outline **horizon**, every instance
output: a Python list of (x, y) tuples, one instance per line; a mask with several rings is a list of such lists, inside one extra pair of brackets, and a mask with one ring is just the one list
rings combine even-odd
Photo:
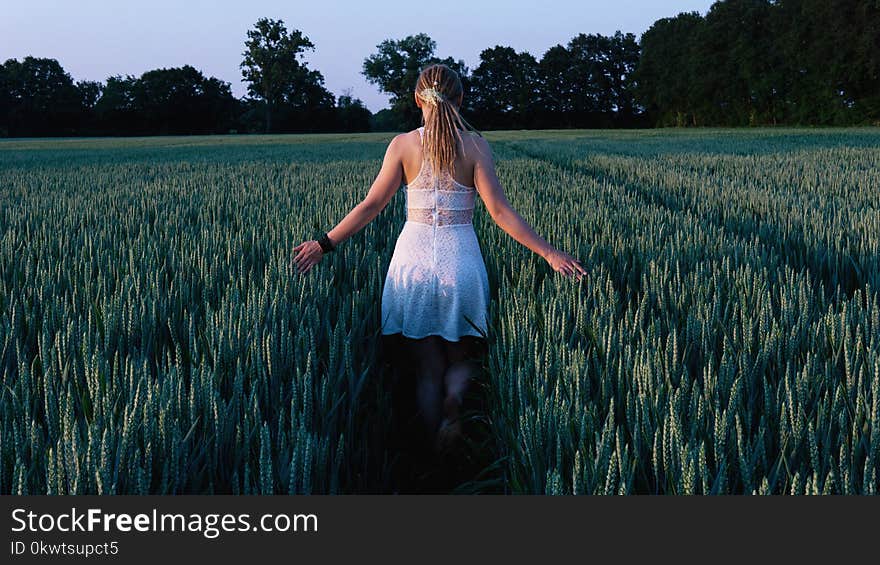
[[(393, 0), (378, 16), (384, 25), (366, 27), (363, 22), (377, 16), (374, 5), (335, 2), (331, 4), (292, 6), (278, 0), (260, 0), (248, 3), (193, 1), (181, 7), (169, 0), (120, 8), (107, 0), (85, 0), (74, 5), (63, 2), (37, 1), (8, 7), (0, 25), (0, 62), (30, 56), (56, 59), (75, 80), (106, 81), (109, 76), (139, 76), (152, 69), (192, 66), (207, 75), (230, 83), (233, 94), (240, 99), (248, 93), (239, 68), (247, 32), (261, 16), (283, 20), (288, 30), (298, 29), (316, 45), (314, 51), (307, 51), (304, 58), (310, 69), (322, 72), (325, 87), (338, 98), (349, 89), (373, 114), (387, 107), (389, 98), (360, 74), (364, 59), (375, 52), (380, 41), (426, 32), (437, 44), (436, 56), (463, 60), (471, 71), (477, 66), (481, 50), (503, 44), (539, 58), (553, 45), (565, 44), (579, 33), (613, 35), (617, 30), (639, 37), (657, 20), (693, 10), (705, 15), (713, 0), (660, 1), (624, 0), (611, 7), (598, 0), (579, 2), (571, 0), (512, 10), (509, 4), (494, 0), (476, 5), (458, 1), (443, 3), (430, 24), (426, 26), (409, 3)], [(475, 33), (461, 34), (459, 8), (466, 6), (480, 23)], [(339, 11), (342, 15), (331, 22), (326, 14)], [(535, 19), (541, 19), (541, 30), (534, 30)], [(40, 21), (40, 29), (35, 29), (34, 22)]]

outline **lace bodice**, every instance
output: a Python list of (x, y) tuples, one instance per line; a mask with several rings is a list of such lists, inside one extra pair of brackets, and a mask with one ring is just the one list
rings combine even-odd
[[(449, 225), (472, 224), (476, 188), (459, 184), (448, 171), (443, 171), (436, 175), (427, 158), (423, 155), (420, 171), (411, 183), (405, 186), (407, 217), (408, 221), (438, 226)], [(423, 137), (423, 128), (419, 128), (419, 134)]]

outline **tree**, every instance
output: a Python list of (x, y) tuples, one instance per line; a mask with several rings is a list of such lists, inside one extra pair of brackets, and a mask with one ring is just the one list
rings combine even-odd
[(96, 81), (81, 80), (76, 82), (76, 88), (79, 93), (81, 109), (76, 132), (80, 135), (93, 135), (97, 133), (96, 113), (95, 111), (97, 102), (101, 97), (103, 89), (103, 83)]
[(0, 103), (5, 108), (4, 115), (5, 128), (9, 135), (71, 135), (75, 132), (82, 108), (80, 94), (71, 77), (55, 59), (27, 56), (20, 62), (15, 59), (9, 59), (2, 66), (0, 73), (3, 93), (0, 97)]
[(10, 117), (12, 108), (15, 102), (12, 92), (13, 84), (8, 67), (11, 59), (0, 65), (0, 137), (6, 137), (10, 135)]
[(610, 88), (610, 97), (616, 120), (618, 125), (632, 125), (634, 120), (642, 111), (635, 100), (634, 91), (636, 87), (636, 77), (635, 72), (638, 67), (641, 54), (641, 49), (634, 34), (617, 31), (610, 41), (610, 55), (607, 66)]
[(694, 85), (696, 80), (694, 60), (698, 47), (694, 39), (703, 23), (703, 17), (697, 12), (680, 13), (672, 18), (664, 18), (655, 22), (641, 37), (641, 54), (639, 64), (635, 72), (635, 93), (638, 101), (653, 118), (653, 123), (669, 125), (696, 125), (696, 117), (694, 113), (697, 102)]
[(400, 130), (399, 122), (393, 111), (389, 108), (384, 108), (371, 116), (370, 121), (370, 131), (377, 132), (392, 132)]
[(539, 122), (542, 127), (571, 127), (574, 91), (573, 86), (573, 64), (571, 53), (562, 45), (556, 45), (545, 52), (538, 65), (538, 78), (539, 84), (536, 104)]
[(108, 77), (102, 91), (101, 97), (97, 101), (95, 105), (95, 113), (98, 124), (98, 129), (107, 133), (114, 133), (132, 135), (145, 133), (143, 121), (139, 112), (136, 88), (137, 78), (130, 75), (124, 76), (117, 75)]
[(103, 88), (103, 83), (96, 81), (90, 81), (85, 80), (81, 81), (77, 81), (76, 86), (79, 92), (82, 107), (86, 109), (93, 109), (101, 95)]
[(854, 0), (778, 0), (773, 7), (780, 30), (780, 59), (784, 62), (786, 86), (785, 107), (789, 113), (787, 120), (796, 123), (842, 124), (859, 123), (878, 123), (880, 119), (880, 3)]
[(481, 51), (480, 63), (471, 76), (471, 106), (483, 128), (492, 129), (516, 129), (525, 127), (533, 122), (532, 118), (538, 89), (538, 63), (532, 55), (526, 52), (517, 53), (513, 48), (500, 46)]
[(607, 38), (598, 34), (580, 34), (568, 42), (568, 50), (571, 55), (572, 71), (572, 79), (577, 94), (573, 99), (573, 109), (578, 127), (594, 126), (596, 117), (600, 113), (610, 112), (611, 105), (609, 96), (610, 86), (603, 65), (604, 61), (607, 56), (608, 44)]
[(880, 117), (880, 22), (880, 3), (855, 0), (721, 0), (713, 4), (704, 18), (695, 12), (657, 21), (641, 38), (642, 55), (637, 74), (637, 96), (660, 124), (697, 125), (831, 124), (842, 125), (876, 122)]
[(699, 103), (694, 110), (704, 123), (733, 126), (761, 123), (772, 102), (777, 65), (772, 65), (773, 37), (769, 24), (770, 0), (728, 0), (713, 4), (694, 37), (699, 47), (691, 53), (693, 68), (693, 86)]
[(614, 36), (605, 36), (598, 34), (587, 35), (582, 33), (570, 40), (567, 50), (570, 55), (570, 67), (577, 94), (572, 100), (572, 108), (579, 126), (610, 125), (615, 122), (631, 123), (635, 113), (635, 104), (630, 88), (634, 72), (639, 62), (639, 47), (634, 34), (623, 34), (618, 30)]
[(240, 111), (239, 102), (232, 94), (230, 84), (213, 77), (205, 77), (201, 72), (189, 65), (183, 67), (155, 69), (143, 73), (140, 77), (128, 76), (110, 76), (103, 87), (92, 112), (95, 124), (92, 128), (98, 132), (121, 135), (162, 135), (226, 133), (231, 129), (235, 129)]
[(234, 109), (236, 104), (229, 83), (213, 78), (207, 78), (199, 71), (188, 64), (180, 68), (158, 69), (145, 72), (135, 83), (135, 105), (143, 115), (143, 121), (152, 129), (147, 133), (170, 134), (201, 134), (222, 131), (218, 126), (227, 121), (229, 115)]
[(309, 71), (301, 60), (306, 50), (315, 49), (313, 44), (299, 29), (288, 32), (282, 20), (261, 18), (247, 34), (246, 48), (241, 66), (243, 78), (248, 82), (248, 94), (263, 101), (265, 108), (265, 132), (272, 131), (272, 119), (275, 108), (287, 102), (299, 102), (317, 99), (326, 102), (326, 97), (321, 93), (323, 78), (318, 71)]
[(361, 132), (370, 131), (371, 112), (366, 108), (361, 100), (353, 97), (349, 90), (339, 97), (337, 101), (336, 111), (337, 115), (337, 126), (341, 131), (352, 132)]
[(422, 69), (430, 64), (444, 63), (457, 72), (462, 80), (465, 98), (467, 99), (470, 84), (468, 70), (463, 61), (450, 58), (440, 59), (435, 56), (436, 43), (427, 34), (422, 33), (399, 40), (385, 40), (377, 45), (378, 52), (365, 59), (362, 73), (369, 82), (378, 86), (384, 92), (391, 96), (391, 107), (397, 118), (400, 128), (414, 128), (420, 123), (421, 113), (414, 101), (413, 95), (419, 75)]
[(848, 111), (850, 123), (867, 123), (880, 124), (880, 5), (877, 1), (849, 0), (833, 0), (830, 4), (835, 8), (830, 28), (831, 43), (843, 45), (834, 55), (833, 79), (835, 84), (839, 86), (840, 100)]
[[(721, 21), (729, 35), (727, 49), (737, 71), (737, 85), (740, 90), (736, 93), (739, 104), (738, 118), (733, 125), (757, 125), (778, 123), (785, 93), (784, 80), (784, 63), (780, 55), (780, 42), (776, 33), (778, 21), (774, 18), (775, 10), (772, 0), (738, 0), (726, 4), (729, 12)], [(713, 11), (707, 15), (707, 30), (713, 29)]]

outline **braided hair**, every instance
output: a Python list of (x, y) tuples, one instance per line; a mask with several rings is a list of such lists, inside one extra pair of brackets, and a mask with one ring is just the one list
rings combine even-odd
[(424, 142), (425, 154), (435, 172), (446, 171), (453, 172), (459, 145), (464, 150), (463, 140), (461, 134), (462, 129), (480, 133), (461, 117), (457, 103), (463, 92), (462, 83), (458, 74), (445, 64), (433, 64), (424, 68), (419, 75), (415, 91), (420, 100), (427, 104), (429, 109), (424, 115), (425, 128), (424, 133)]

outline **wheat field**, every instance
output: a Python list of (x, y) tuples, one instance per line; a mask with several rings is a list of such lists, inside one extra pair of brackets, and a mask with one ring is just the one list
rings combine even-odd
[[(590, 274), (579, 282), (563, 277), (503, 232), (479, 203), (473, 218), (491, 283), (490, 350), (484, 367), (487, 471), (457, 491), (564, 494), (876, 494), (880, 480), (880, 129), (705, 130), (487, 132), (511, 205), (552, 244), (578, 257)], [(314, 135), (4, 140), (0, 149), (0, 494), (390, 493), (388, 371), (377, 354), (381, 287), (405, 215), (403, 194), (398, 193), (379, 217), (304, 276), (295, 273), (293, 246), (332, 227), (367, 193), (392, 134)]]

